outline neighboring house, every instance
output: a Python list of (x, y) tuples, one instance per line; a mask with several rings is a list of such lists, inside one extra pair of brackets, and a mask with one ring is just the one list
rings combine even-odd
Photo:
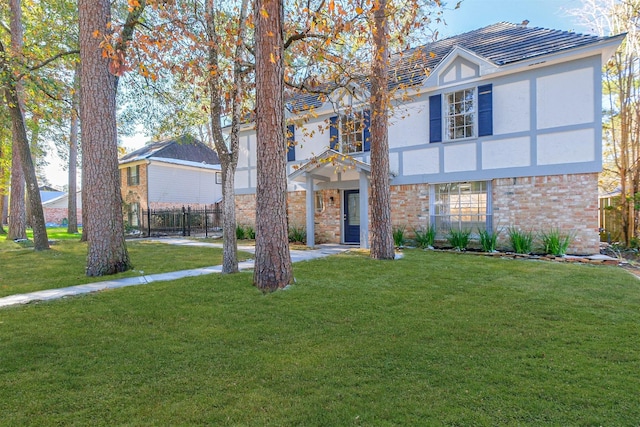
[(66, 192), (58, 190), (52, 187), (48, 186), (41, 186), (40, 185), (39, 190), (41, 201), (43, 204), (48, 201), (59, 197), (66, 194)]
[(121, 188), (125, 211), (125, 220), (133, 227), (140, 225), (140, 216), (142, 209), (150, 209), (154, 210), (178, 208), (185, 206), (197, 206), (212, 205), (221, 201), (222, 195), (219, 159), (214, 150), (190, 136), (180, 136), (182, 137), (150, 143), (139, 149), (122, 157), (119, 161), (119, 168), (121, 172)]
[[(50, 198), (48, 193), (45, 197), (44, 195), (42, 204), (45, 218), (45, 223), (49, 226), (66, 226), (68, 223), (68, 193), (62, 192), (57, 192), (60, 193), (57, 197)], [(80, 189), (76, 194), (76, 208), (78, 225), (81, 225), (82, 219), (82, 195)], [(41, 191), (41, 197), (45, 193)]]
[[(393, 224), (411, 229), (434, 225), (442, 238), (451, 228), (499, 230), (504, 244), (508, 226), (536, 232), (556, 228), (575, 235), (569, 250), (574, 253), (598, 253), (598, 174), (601, 169), (601, 69), (625, 36), (602, 37), (503, 23), (499, 23), (424, 46), (391, 58), (390, 87), (410, 86), (398, 91), (389, 128), (392, 213)], [(323, 242), (350, 243), (368, 247), (370, 232), (369, 206), (370, 146), (367, 84), (347, 90), (337, 88), (328, 99), (312, 94), (298, 95), (290, 100), (290, 112), (289, 139), (296, 142), (288, 151), (289, 188), (288, 211), (290, 225), (306, 225), (308, 245)], [(256, 161), (256, 134), (252, 124), (241, 129), (240, 155), (236, 176), (237, 214), (239, 223), (255, 221)]]

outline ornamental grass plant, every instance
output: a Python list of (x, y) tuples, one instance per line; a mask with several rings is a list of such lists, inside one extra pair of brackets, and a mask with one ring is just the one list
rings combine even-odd
[(540, 232), (540, 239), (542, 242), (544, 253), (556, 256), (562, 256), (566, 254), (567, 250), (570, 245), (573, 237), (571, 233), (563, 233), (558, 229), (551, 229), (549, 232)]
[(447, 236), (447, 240), (452, 247), (456, 250), (462, 251), (466, 250), (470, 240), (471, 230), (466, 229), (460, 230), (455, 229), (451, 228)]
[(433, 248), (433, 246), (435, 241), (436, 233), (435, 225), (431, 224), (428, 228), (418, 228), (413, 230), (415, 242), (417, 247), (422, 249), (429, 248)]
[(480, 229), (479, 227), (478, 231), (480, 246), (484, 252), (496, 252), (497, 239), (499, 234), (498, 232), (488, 231), (485, 229)]
[(511, 226), (508, 230), (509, 241), (514, 252), (518, 254), (530, 254), (532, 251), (533, 243), (534, 239), (534, 235), (532, 231), (523, 231), (519, 229)]
[(406, 226), (402, 225), (397, 225), (393, 227), (392, 232), (394, 243), (395, 246), (399, 248), (404, 247), (404, 246), (406, 242)]

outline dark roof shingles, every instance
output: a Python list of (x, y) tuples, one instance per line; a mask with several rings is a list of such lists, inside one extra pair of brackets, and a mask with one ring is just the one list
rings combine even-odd
[[(582, 34), (566, 31), (532, 27), (504, 22), (500, 22), (492, 25), (440, 40), (393, 55), (390, 61), (389, 84), (390, 88), (421, 84), (435, 67), (458, 45), (500, 66), (591, 44), (606, 39), (598, 36)], [(299, 111), (321, 107), (323, 99), (316, 94), (298, 92), (287, 101), (292, 109)]]
[(139, 149), (127, 154), (120, 159), (120, 163), (124, 163), (151, 157), (155, 157), (203, 163), (211, 165), (219, 164), (220, 161), (215, 151), (191, 136), (185, 135), (176, 138), (150, 143)]

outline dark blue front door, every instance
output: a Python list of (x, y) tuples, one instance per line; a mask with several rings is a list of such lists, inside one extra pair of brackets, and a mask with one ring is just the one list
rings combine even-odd
[(356, 244), (360, 243), (360, 197), (359, 190), (346, 190), (344, 193), (344, 237), (344, 243), (351, 243)]

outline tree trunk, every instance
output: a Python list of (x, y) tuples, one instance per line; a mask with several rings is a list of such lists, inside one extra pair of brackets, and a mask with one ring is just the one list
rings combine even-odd
[[(17, 154), (25, 181), (31, 215), (30, 220), (33, 231), (34, 249), (38, 251), (49, 249), (48, 239), (34, 163), (32, 157), (22, 109), (23, 101), (22, 89), (19, 81), (15, 80), (7, 60), (4, 46), (0, 44), (0, 68), (5, 75), (4, 94), (12, 124), (12, 133), (14, 156)], [(10, 19), (11, 33), (11, 44), (13, 55), (22, 55), (23, 38), (21, 5), (19, 0), (10, 0), (11, 15)], [(19, 221), (26, 221), (26, 213)], [(24, 193), (20, 199), (24, 201)], [(21, 182), (19, 188), (24, 188)]]
[(371, 142), (371, 215), (372, 222), (371, 257), (375, 259), (394, 259), (395, 256), (391, 217), (388, 127), (388, 112), (389, 94), (387, 82), (388, 76), (388, 59), (389, 55), (388, 40), (388, 24), (386, 14), (386, 0), (380, 0), (374, 2), (373, 49), (373, 58), (371, 84), (371, 107), (372, 107), (370, 128)]
[(109, 59), (103, 57), (100, 45), (102, 37), (95, 37), (94, 32), (109, 35), (111, 17), (109, 0), (79, 0), (79, 25), (81, 69), (80, 76), (81, 107), (84, 183), (83, 211), (86, 210), (88, 251), (86, 274), (91, 277), (117, 273), (130, 269), (131, 265), (125, 242), (117, 153), (116, 100), (116, 77), (109, 73)]
[[(5, 219), (4, 212), (5, 212), (6, 200), (5, 196), (1, 193), (0, 194), (0, 234), (6, 234), (6, 232), (4, 229), (4, 223)], [(1, 169), (3, 168), (0, 168), (0, 175), (1, 177), (3, 172)]]
[(14, 87), (9, 86), (5, 91), (5, 98), (10, 111), (10, 115), (13, 123), (12, 127), (14, 134), (14, 146), (19, 152), (22, 168), (25, 173), (25, 178), (32, 216), (31, 220), (33, 232), (35, 250), (44, 250), (49, 249), (48, 239), (41, 200), (34, 165), (32, 160), (22, 112), (19, 107), (19, 103)]
[(235, 165), (227, 164), (222, 166), (223, 204), (223, 264), (222, 273), (234, 273), (238, 272), (237, 238), (236, 231), (236, 212), (234, 181)]
[(77, 66), (75, 71), (74, 80), (74, 93), (72, 99), (70, 131), (69, 150), (68, 179), (68, 217), (67, 233), (73, 234), (78, 232), (77, 217), (77, 166), (78, 144), (78, 106), (79, 102), (78, 98), (79, 74), (79, 66)]
[(254, 9), (255, 35), (256, 81), (257, 190), (256, 199), (256, 237), (254, 283), (262, 291), (271, 291), (284, 287), (293, 282), (293, 277), (288, 242), (286, 161), (286, 151), (284, 113), (283, 35), (283, 0), (257, 0)]
[[(27, 220), (25, 198), (25, 182), (24, 173), (20, 156), (20, 151), (17, 146), (15, 124), (12, 121), (12, 150), (11, 173), (11, 186), (9, 204), (9, 223), (7, 239), (26, 239), (26, 226)], [(10, 9), (11, 48), (14, 55), (21, 53), (23, 44), (23, 34), (21, 22), (22, 18), (20, 3), (13, 0), (10, 1)], [(6, 59), (3, 59), (3, 73), (6, 73), (5, 78), (13, 80), (8, 64), (5, 63)], [(20, 85), (17, 81), (17, 86), (16, 90), (20, 90)], [(8, 79), (5, 85), (9, 84)]]
[[(222, 95), (221, 80), (222, 76), (219, 70), (219, 56), (217, 34), (215, 26), (216, 8), (215, 0), (210, 0), (206, 2), (207, 24), (207, 29), (209, 44), (209, 63), (210, 73), (209, 82), (211, 121), (211, 136), (220, 159), (222, 172), (223, 218), (223, 273), (233, 273), (238, 272), (238, 263), (237, 246), (234, 178), (238, 159), (239, 137), (239, 125), (241, 118), (241, 112), (242, 98), (244, 94), (244, 83), (241, 71), (241, 55), (242, 43), (237, 43), (234, 57), (233, 84), (231, 92), (232, 106), (232, 122), (228, 147), (222, 132), (221, 121), (222, 113)], [(243, 0), (240, 7), (240, 14), (238, 20), (238, 40), (244, 40), (248, 0)]]
[(7, 240), (26, 239), (26, 217), (25, 194), (25, 182), (19, 151), (16, 140), (12, 137), (12, 148), (11, 171), (8, 227)]

